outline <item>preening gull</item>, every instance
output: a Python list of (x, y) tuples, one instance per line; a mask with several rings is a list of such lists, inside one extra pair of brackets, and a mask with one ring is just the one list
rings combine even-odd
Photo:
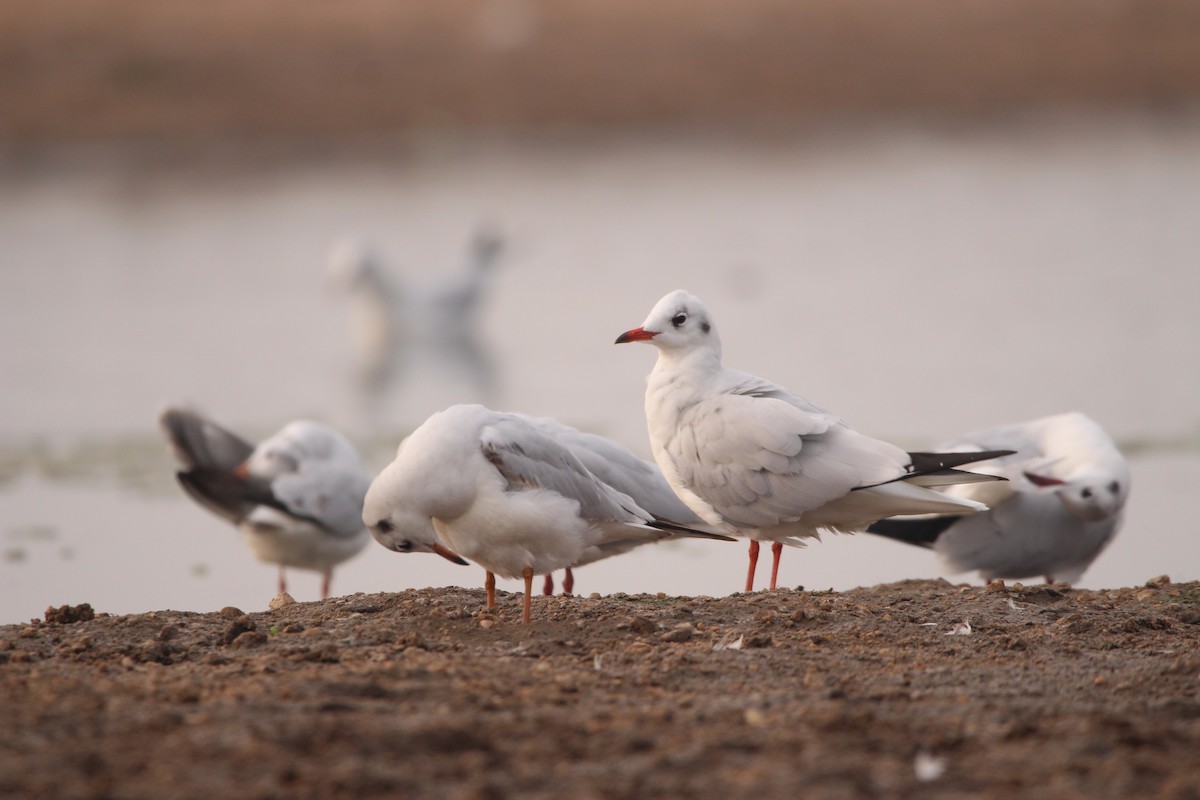
[(691, 530), (672, 521), (656, 517), (598, 478), (547, 427), (524, 416), (493, 411), (478, 405), (456, 405), (433, 415), (400, 444), (396, 458), (372, 483), (364, 502), (363, 521), (381, 544), (396, 552), (437, 552), (447, 557), (461, 556), (485, 567), (488, 608), (494, 607), (494, 575), (525, 578), (524, 621), (529, 622), (533, 575), (582, 564), (644, 544), (676, 536), (728, 539), (718, 534)]
[(256, 447), (194, 411), (170, 407), (160, 415), (160, 425), (183, 469), (176, 473), (180, 485), (199, 504), (238, 527), (251, 551), (261, 561), (279, 565), (279, 593), (286, 591), (285, 568), (290, 567), (317, 571), (323, 574), (322, 598), (328, 598), (333, 567), (358, 554), (371, 539), (362, 523), (361, 510), (369, 479), (355, 448), (338, 433), (322, 425), (306, 421), (294, 421)]
[(1129, 467), (1111, 438), (1094, 420), (1077, 411), (974, 432), (942, 445), (939, 449), (960, 450), (1007, 448), (1018, 452), (980, 466), (980, 470), (1008, 478), (1007, 482), (950, 487), (946, 493), (987, 503), (991, 510), (965, 517), (939, 515), (881, 520), (867, 529), (871, 532), (912, 544), (933, 548), (953, 572), (976, 570), (985, 581), (1042, 577), (1048, 582), (1076, 582), (1119, 530), (1131, 482)]

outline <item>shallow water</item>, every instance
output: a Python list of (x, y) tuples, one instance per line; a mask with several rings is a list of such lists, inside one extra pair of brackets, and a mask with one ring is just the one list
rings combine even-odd
[[(704, 298), (719, 321), (728, 364), (763, 374), (839, 412), (860, 430), (910, 446), (927, 445), (974, 428), (1072, 409), (1087, 411), (1131, 448), (1135, 482), (1124, 531), (1082, 581), (1088, 587), (1134, 584), (1164, 572), (1179, 580), (1200, 578), (1197, 524), (1185, 503), (1200, 479), (1200, 225), (1200, 113), (1038, 117), (983, 126), (910, 125), (747, 140), (689, 135), (406, 146), (265, 162), (247, 158), (161, 162), (92, 151), (4, 165), (0, 199), (0, 623), (37, 615), (49, 604), (91, 602), (100, 610), (263, 608), (274, 590), (274, 569), (251, 562), (235, 533), (185, 500), (171, 485), (169, 460), (153, 428), (156, 412), (168, 402), (188, 402), (249, 435), (266, 434), (298, 415), (326, 419), (370, 445), (369, 463), (379, 469), (403, 432), (450, 402), (481, 399), (474, 383), (425, 354), (368, 414), (351, 378), (346, 303), (323, 276), (323, 259), (331, 241), (349, 232), (372, 238), (410, 285), (431, 285), (461, 271), (468, 235), (480, 220), (504, 230), (509, 246), (482, 319), (482, 343), (498, 364), (501, 381), (489, 403), (560, 419), (616, 437), (646, 454), (640, 391), (653, 359), (649, 348), (611, 346), (616, 334), (639, 323), (659, 295), (682, 286)], [(580, 570), (579, 590), (719, 594), (741, 588), (743, 545), (691, 544), (654, 548)], [(929, 553), (864, 536), (835, 538), (785, 555), (783, 582), (824, 589), (943, 574)], [(372, 548), (336, 573), (335, 591), (380, 591), (440, 583), (481, 584), (479, 571)], [(293, 576), (297, 599), (316, 597), (316, 575)]]

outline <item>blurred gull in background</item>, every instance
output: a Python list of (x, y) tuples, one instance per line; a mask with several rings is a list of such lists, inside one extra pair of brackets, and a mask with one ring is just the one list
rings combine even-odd
[(881, 520), (867, 529), (874, 534), (933, 549), (955, 573), (977, 569), (984, 580), (1044, 577), (1047, 582), (1076, 582), (1118, 532), (1130, 489), (1130, 469), (1112, 439), (1097, 423), (1082, 413), (1072, 412), (979, 431), (947, 443), (938, 449), (969, 450), (984, 448), (1009, 448), (1018, 452), (980, 466), (979, 470), (1007, 478), (1005, 482), (948, 487), (946, 493), (987, 503), (991, 510), (966, 517), (934, 516)]
[(160, 416), (160, 425), (184, 469), (176, 473), (180, 485), (199, 504), (236, 525), (243, 533), (247, 545), (260, 561), (279, 565), (279, 594), (286, 593), (285, 567), (318, 571), (323, 574), (322, 599), (328, 598), (333, 567), (358, 554), (371, 538), (362, 524), (360, 509), (370, 480), (354, 447), (337, 432), (313, 422), (295, 421), (256, 447), (195, 412), (170, 407)]
[(497, 388), (497, 372), (493, 357), (478, 336), (480, 311), (505, 243), (492, 228), (481, 227), (473, 237), (466, 269), (441, 281), (410, 287), (393, 271), (388, 269), (378, 251), (366, 241), (346, 238), (332, 246), (327, 261), (327, 272), (334, 284), (344, 289), (349, 299), (351, 343), (359, 387), (368, 410), (368, 421), (374, 421), (374, 409), (383, 402), (391, 389), (411, 380), (429, 381), (431, 371), (441, 371), (441, 376), (462, 384), (472, 399), (491, 400)]

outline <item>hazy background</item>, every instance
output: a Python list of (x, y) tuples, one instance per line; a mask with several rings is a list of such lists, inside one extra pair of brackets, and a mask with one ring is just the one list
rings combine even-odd
[[(274, 590), (274, 568), (253, 562), (235, 531), (182, 497), (154, 418), (165, 403), (190, 403), (248, 437), (266, 436), (299, 415), (335, 423), (362, 445), (372, 472), (385, 465), (401, 437), (436, 409), (468, 399), (556, 418), (618, 439), (647, 455), (640, 396), (653, 351), (611, 344), (670, 289), (687, 288), (706, 300), (722, 332), (728, 364), (767, 376), (838, 412), (862, 431), (915, 448), (980, 427), (1078, 408), (1116, 435), (1132, 460), (1134, 485), (1123, 532), (1083, 579), (1085, 587), (1131, 585), (1163, 572), (1178, 580), (1200, 579), (1200, 529), (1189, 503), (1200, 476), (1200, 11), (1185, 2), (975, 3), (692, 2), (212, 3), (201, 7), (65, 1), (0, 6), (0, 623), (38, 615), (50, 604), (90, 602), (101, 612), (264, 607)], [(349, 297), (325, 273), (330, 244), (350, 234), (373, 242), (396, 282), (429, 290), (465, 274), (470, 238), (482, 224), (500, 232), (506, 245), (485, 299), (476, 343), (498, 374), (490, 387), (435, 343), (420, 344), (387, 387), (365, 398), (352, 370)], [(742, 587), (744, 544), (652, 547), (580, 570), (578, 591), (723, 594)], [(782, 583), (824, 589), (943, 574), (932, 554), (869, 536), (837, 537), (785, 554)], [(372, 547), (334, 573), (336, 593), (482, 582), (482, 571)], [(291, 572), (296, 599), (317, 597), (317, 575)]]

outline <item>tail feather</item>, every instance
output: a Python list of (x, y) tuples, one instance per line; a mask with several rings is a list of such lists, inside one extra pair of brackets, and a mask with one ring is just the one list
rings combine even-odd
[(927, 473), (908, 478), (905, 482), (928, 488), (932, 488), (963, 484), (1007, 481), (1007, 478), (1000, 476), (983, 473), (979, 473), (956, 469), (947, 469), (934, 472)]
[(248, 459), (254, 449), (253, 445), (197, 413), (186, 409), (168, 408), (160, 416), (159, 422), (178, 460), (187, 468), (204, 468), (231, 471)]
[(196, 468), (176, 473), (176, 477), (180, 485), (192, 499), (215, 514), (235, 524), (240, 523), (253, 509), (255, 504), (246, 498), (241, 484), (234, 476), (206, 468)]

